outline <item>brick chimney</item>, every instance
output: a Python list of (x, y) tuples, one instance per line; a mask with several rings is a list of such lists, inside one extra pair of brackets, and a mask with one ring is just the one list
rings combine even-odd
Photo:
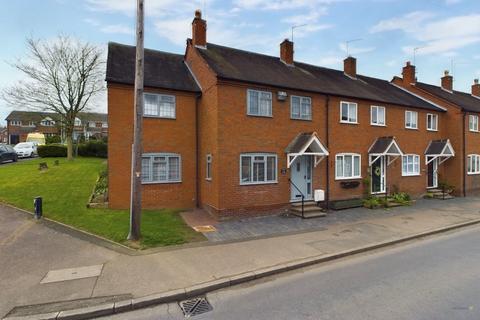
[(192, 22), (192, 43), (195, 47), (196, 46), (206, 47), (207, 40), (206, 39), (206, 32), (207, 26), (206, 21), (202, 19), (202, 15), (200, 10), (197, 9), (195, 12), (195, 16)]
[(286, 38), (280, 45), (280, 57), (281, 61), (282, 61), (288, 65), (293, 65), (294, 47), (294, 43), (290, 41)]
[(474, 84), (472, 86), (472, 95), (480, 98), (480, 86), (479, 79), (474, 79)]
[(416, 81), (416, 75), (415, 66), (413, 65), (411, 65), (410, 61), (407, 61), (405, 66), (402, 71), (403, 83), (405, 85), (410, 85), (415, 83)]
[(444, 75), (441, 79), (441, 86), (444, 90), (451, 91), (453, 90), (453, 77), (450, 75), (448, 70), (446, 70), (444, 71)]
[(357, 74), (356, 69), (356, 58), (349, 56), (344, 61), (344, 73), (349, 76), (353, 78), (356, 78)]

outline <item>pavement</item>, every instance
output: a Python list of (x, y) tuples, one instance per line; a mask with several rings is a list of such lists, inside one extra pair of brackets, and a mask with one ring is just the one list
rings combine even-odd
[[(78, 233), (61, 231), (43, 222), (37, 222), (23, 212), (4, 206), (0, 206), (0, 282), (0, 317), (38, 313), (56, 311), (55, 306), (47, 303), (64, 301), (63, 310), (98, 304), (100, 299), (105, 299), (112, 307), (119, 301), (118, 297), (131, 297), (129, 307), (144, 300), (161, 301), (162, 293), (169, 292), (169, 297), (181, 298), (229, 285), (323, 261), (409, 238), (461, 225), (480, 222), (480, 198), (458, 198), (446, 201), (423, 200), (410, 207), (369, 211), (364, 216), (355, 214), (355, 219), (336, 218), (338, 222), (321, 225), (318, 230), (305, 232), (301, 230), (249, 240), (218, 242), (151, 250), (136, 254), (120, 250), (113, 250), (78, 237)], [(329, 212), (329, 216), (349, 215), (348, 211)], [(43, 304), (35, 307), (11, 309), (17, 306)], [(58, 281), (41, 281), (52, 278), (52, 274), (57, 276)], [(295, 224), (307, 223), (311, 220), (299, 220)]]
[[(476, 225), (464, 230), (445, 234), (422, 241), (417, 241), (385, 250), (378, 251), (279, 275), (264, 280), (207, 293), (206, 298), (213, 308), (211, 311), (195, 316), (195, 319), (237, 320), (250, 319), (264, 320), (301, 319), (397, 320), (412, 319), (433, 319), (438, 320), (465, 319), (480, 320), (480, 279), (477, 274), (480, 267), (480, 226)], [(177, 302), (154, 307), (106, 317), (101, 320), (161, 320), (185, 319)]]

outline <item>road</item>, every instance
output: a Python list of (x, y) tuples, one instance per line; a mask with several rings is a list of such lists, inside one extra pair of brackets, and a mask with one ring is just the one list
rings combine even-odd
[[(193, 317), (193, 319), (330, 319), (437, 319), (480, 319), (480, 227), (473, 227), (468, 229), (379, 251), (289, 273), (265, 280), (214, 292), (206, 296), (213, 306), (213, 311)], [(108, 317), (104, 319), (184, 319), (178, 304), (169, 304)]]

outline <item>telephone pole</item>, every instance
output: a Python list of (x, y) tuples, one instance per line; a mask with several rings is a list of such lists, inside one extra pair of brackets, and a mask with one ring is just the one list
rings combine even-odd
[(141, 218), (141, 174), (142, 156), (143, 148), (142, 144), (143, 104), (144, 76), (144, 0), (137, 0), (136, 36), (136, 57), (134, 90), (135, 94), (134, 101), (134, 132), (132, 150), (131, 185), (130, 221), (130, 227), (128, 236), (128, 240), (137, 241), (141, 238), (140, 226)]

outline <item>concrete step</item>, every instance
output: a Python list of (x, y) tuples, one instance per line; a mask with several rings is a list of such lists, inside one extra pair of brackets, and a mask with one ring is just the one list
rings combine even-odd
[(434, 198), (437, 199), (444, 199), (446, 200), (455, 198), (455, 197), (448, 194), (444, 194), (446, 195), (444, 197), (443, 194), (439, 194), (441, 195), (434, 195)]
[[(310, 200), (308, 201), (304, 201), (304, 205), (305, 207), (308, 206), (316, 206), (316, 202), (314, 201)], [(299, 202), (293, 202), (291, 203), (291, 207), (300, 207), (302, 206), (302, 202), (301, 201)]]

